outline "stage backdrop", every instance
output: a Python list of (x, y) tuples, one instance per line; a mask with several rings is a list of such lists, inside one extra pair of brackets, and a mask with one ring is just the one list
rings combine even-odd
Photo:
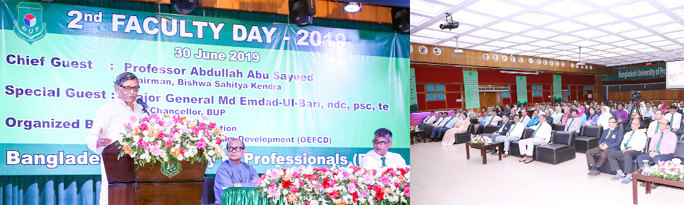
[[(392, 33), (310, 26), (301, 28), (294, 25), (121, 10), (28, 1), (5, 0), (2, 10), (2, 65), (0, 80), (3, 90), (1, 111), (4, 125), (0, 127), (2, 152), (0, 156), (5, 162), (0, 164), (0, 175), (100, 175), (99, 156), (86, 148), (85, 141), (98, 107), (116, 98), (113, 83), (117, 74), (128, 71), (138, 76), (141, 89), (138, 94), (151, 106), (151, 113), (188, 115), (194, 119), (207, 114), (228, 136), (242, 139), (248, 146), (243, 160), (252, 165), (261, 173), (278, 165), (282, 167), (307, 166), (358, 165), (360, 158), (372, 148), (373, 132), (379, 128), (388, 128), (394, 134), (392, 151), (400, 154), (409, 162), (408, 120), (409, 94), (409, 36)], [(207, 174), (214, 174), (218, 165), (207, 170)]]

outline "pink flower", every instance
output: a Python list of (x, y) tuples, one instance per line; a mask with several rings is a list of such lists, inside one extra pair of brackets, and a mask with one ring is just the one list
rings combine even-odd
[[(270, 189), (269, 187), (268, 194), (268, 198), (273, 198), (277, 197), (279, 192), (278, 191), (275, 187), (271, 187)], [(274, 185), (273, 183), (272, 185)]]
[(410, 197), (410, 187), (406, 187), (404, 191), (404, 195), (407, 197)]
[(159, 139), (163, 139), (165, 135), (165, 133), (161, 130), (160, 129), (158, 136)]
[(296, 193), (297, 192), (299, 188), (295, 186), (291, 186), (293, 187), (289, 190), (293, 193)]
[(138, 146), (142, 147), (146, 149), (149, 149), (149, 143), (145, 141), (143, 141), (143, 138), (139, 138), (138, 145)]
[(367, 192), (368, 191), (365, 190), (361, 191), (361, 192), (359, 197), (362, 198), (366, 198), (367, 196)]
[(221, 138), (217, 138), (217, 140), (216, 144), (219, 145), (223, 142), (222, 141)]
[(195, 127), (193, 127), (191, 128), (194, 135), (198, 135), (199, 133), (199, 129)]
[(158, 119), (157, 124), (159, 124), (159, 126), (164, 126), (164, 121), (160, 120), (159, 121)]
[(137, 117), (134, 115), (132, 115), (132, 117), (131, 115), (129, 119), (131, 123), (135, 123), (137, 121)]
[(373, 183), (373, 179), (370, 175), (366, 175), (363, 179), (362, 181), (364, 184), (368, 184), (369, 185)]
[(144, 124), (142, 124), (138, 127), (142, 130), (140, 131), (144, 131), (148, 130), (148, 125), (143, 123)]
[(345, 179), (349, 179), (350, 174), (348, 172), (344, 171), (343, 170), (342, 174), (344, 178)]
[(167, 148), (171, 148), (173, 146), (173, 142), (171, 140), (167, 140), (165, 143), (165, 145)]
[(206, 147), (206, 144), (203, 138), (201, 139), (199, 139), (201, 140), (197, 142), (195, 146), (200, 149), (202, 149)]
[(389, 185), (390, 181), (391, 182), (393, 181), (388, 178), (390, 177), (382, 177), (381, 179), (380, 177), (380, 182), (386, 186)]
[(278, 177), (278, 172), (274, 170), (271, 170), (270, 175), (270, 177), (274, 179)]
[(209, 124), (209, 128), (211, 129), (215, 128), (216, 124), (217, 123), (213, 123), (213, 122)]
[(204, 115), (200, 116), (206, 121), (209, 121), (210, 119), (208, 116)]
[(184, 154), (185, 152), (185, 150), (182, 146), (180, 149), (181, 154)]
[(351, 183), (350, 183), (347, 188), (349, 193), (353, 193), (358, 191), (355, 184)]
[(173, 118), (174, 123), (181, 123), (180, 116), (178, 115), (174, 115)]
[(147, 117), (143, 117), (142, 120), (144, 122), (149, 122), (149, 118)]
[(299, 178), (299, 173), (297, 172), (295, 172), (292, 174), (294, 178)]
[(150, 149), (151, 154), (154, 156), (159, 156), (161, 154), (161, 150), (162, 151), (157, 143), (155, 143)]
[(198, 126), (199, 129), (202, 130), (206, 130), (207, 126), (205, 123), (200, 123)]
[(124, 127), (130, 130), (132, 130), (132, 127), (130, 125), (132, 124), (129, 123), (127, 123), (123, 126), (126, 126)]

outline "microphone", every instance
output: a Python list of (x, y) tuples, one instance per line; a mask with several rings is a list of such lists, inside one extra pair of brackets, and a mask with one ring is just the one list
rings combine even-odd
[(150, 113), (147, 110), (147, 109), (149, 106), (144, 102), (142, 98), (138, 98), (136, 101), (136, 103), (140, 104), (142, 107), (142, 111), (148, 114), (149, 117)]

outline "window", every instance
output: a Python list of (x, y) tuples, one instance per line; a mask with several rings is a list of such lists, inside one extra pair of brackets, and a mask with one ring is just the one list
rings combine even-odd
[(541, 97), (542, 95), (542, 86), (540, 85), (533, 85), (532, 88), (533, 92), (532, 93), (532, 97)]
[(593, 86), (591, 85), (585, 85), (584, 88), (584, 94), (585, 96), (588, 95), (588, 91), (589, 91), (593, 90)]
[(426, 88), (427, 92), (427, 101), (432, 101), (445, 100), (445, 92), (444, 85), (442, 84), (427, 84)]
[(510, 92), (503, 92), (502, 95), (503, 98), (510, 98)]

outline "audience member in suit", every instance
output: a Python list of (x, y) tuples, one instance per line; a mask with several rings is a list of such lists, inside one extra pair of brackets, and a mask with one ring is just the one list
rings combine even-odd
[(488, 137), (495, 141), (496, 136), (501, 135), (505, 135), (509, 130), (511, 125), (514, 124), (513, 121), (509, 120), (509, 118), (507, 115), (503, 115), (502, 118), (501, 123), (495, 132), (487, 134), (482, 134), (482, 136)]
[[(591, 167), (591, 171), (587, 174), (590, 176), (596, 176), (600, 174), (597, 167), (601, 167), (605, 162), (607, 158), (607, 154), (612, 151), (620, 150), (620, 144), (622, 141), (624, 132), (617, 127), (617, 122), (616, 118), (612, 117), (609, 120), (609, 129), (605, 129), (599, 141), (599, 146), (590, 150), (586, 151), (587, 164)], [(595, 163), (593, 155), (600, 154), (599, 160)]]
[(431, 141), (436, 141), (438, 137), (439, 138), (441, 137), (441, 133), (451, 128), (453, 128), (454, 124), (458, 122), (459, 120), (457, 116), (456, 118), (456, 111), (452, 111), (451, 117), (449, 117), (444, 120), (436, 127), (432, 130), (431, 135), (430, 137)]
[(519, 142), (519, 147), (520, 153), (525, 156), (518, 162), (523, 162), (527, 164), (533, 161), (533, 153), (535, 145), (540, 145), (542, 146), (548, 144), (550, 140), (552, 129), (550, 125), (546, 121), (546, 117), (544, 113), (539, 117), (540, 121), (538, 125), (527, 128), (530, 129), (535, 130), (530, 138), (521, 140)]
[(663, 112), (659, 110), (656, 109), (654, 115), (653, 114), (654, 119), (653, 120), (650, 124), (647, 131), (646, 132), (647, 137), (651, 138), (654, 134), (659, 132), (660, 128), (660, 120), (663, 119)]
[[(607, 155), (607, 159), (613, 170), (610, 171), (617, 171), (617, 175), (610, 179), (614, 181), (624, 179), (621, 184), (628, 184), (632, 182), (632, 177), (631, 173), (636, 170), (634, 170), (634, 159), (641, 154), (646, 145), (647, 137), (645, 133), (638, 128), (642, 124), (640, 119), (634, 119), (631, 123), (631, 131), (626, 133), (623, 140), (620, 144), (620, 150), (610, 151)], [(624, 172), (620, 168), (617, 159), (619, 158), (623, 158), (625, 163), (624, 165), (625, 169)]]
[(502, 119), (503, 118), (499, 117), (496, 110), (494, 110), (489, 113), (491, 114), (483, 118), (483, 122), (478, 126), (478, 129), (476, 133), (479, 134), (483, 132), (485, 126), (489, 125), (493, 125), (496, 126)]
[(547, 119), (547, 121), (546, 122), (550, 124), (552, 127), (553, 129), (553, 123), (554, 121), (552, 116), (551, 118), (552, 112), (552, 110), (550, 109), (546, 109), (545, 114), (545, 115)]
[[(645, 129), (646, 127), (643, 121), (641, 121), (641, 116), (638, 112), (634, 112), (633, 111), (629, 126), (631, 125), (631, 121), (635, 121), (633, 120), (638, 119), (640, 123), (640, 125), (638, 129)], [(632, 130), (631, 126), (630, 126), (627, 127), (623, 127), (626, 129), (623, 131), (628, 132)]]
[[(677, 138), (674, 133), (670, 130), (670, 123), (667, 118), (659, 120), (660, 126), (659, 132), (652, 136), (649, 147), (648, 153), (639, 155), (636, 159), (639, 170), (644, 166), (643, 160), (647, 160), (650, 166), (660, 161), (668, 161), (673, 159), (677, 143)], [(651, 188), (655, 188), (655, 185)]]
[(506, 129), (507, 128), (500, 128), (494, 133), (499, 135), (496, 136), (494, 141), (504, 141), (504, 158), (509, 156), (510, 144), (512, 142), (517, 142), (522, 136), (525, 126), (520, 120), (520, 115), (513, 115), (513, 122), (508, 122), (510, 128)]
[(570, 132), (575, 136), (577, 136), (579, 134), (581, 126), (582, 121), (578, 116), (577, 118), (578, 112), (577, 110), (573, 110), (572, 112), (571, 110), (571, 118), (569, 118), (566, 124), (564, 131)]
[(447, 130), (442, 140), (442, 146), (451, 146), (454, 144), (455, 140), (455, 135), (458, 133), (462, 133), (467, 132), (468, 128), (471, 125), (470, 120), (466, 115), (462, 114), (459, 115), (460, 120), (455, 124), (453, 128)]
[(671, 127), (671, 131), (675, 132), (679, 128), (682, 121), (681, 118), (682, 118), (682, 114), (676, 112), (678, 108), (677, 107), (677, 106), (673, 104), (673, 105), (670, 106), (669, 113), (667, 113), (664, 117), (664, 119), (668, 120), (672, 126)]
[(511, 109), (510, 105), (506, 104), (508, 105), (505, 105), (505, 107), (504, 112), (503, 110), (500, 114), (500, 117), (503, 117), (505, 115), (509, 115), (510, 117), (511, 113)]

